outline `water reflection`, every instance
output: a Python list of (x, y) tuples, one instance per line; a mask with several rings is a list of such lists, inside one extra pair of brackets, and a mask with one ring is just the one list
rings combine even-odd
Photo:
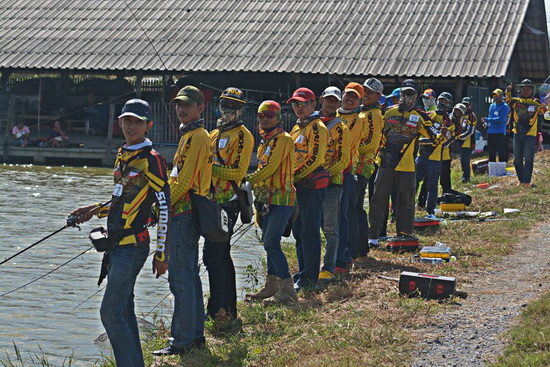
[[(91, 249), (51, 274), (21, 289), (0, 298), (0, 322), (2, 329), (0, 336), (0, 355), (5, 356), (7, 350), (13, 357), (13, 341), (17, 344), (24, 356), (40, 354), (39, 345), (54, 365), (61, 365), (64, 358), (74, 353), (74, 366), (90, 366), (107, 351), (94, 344), (94, 340), (105, 331), (99, 320), (99, 308), (103, 291), (98, 292), (97, 280), (102, 255)], [(63, 226), (67, 214), (77, 207), (109, 199), (112, 188), (112, 170), (107, 168), (67, 167), (54, 167), (23, 165), (0, 165), (0, 189), (3, 193), (0, 203), (0, 231), (3, 245), (0, 251), (0, 259), (5, 259)], [(68, 228), (6, 263), (0, 266), (0, 294), (4, 294), (41, 276), (61, 265), (89, 247), (88, 234), (91, 229), (104, 224), (105, 220), (94, 219), (81, 226), (81, 231), (75, 228)], [(149, 260), (138, 277), (136, 289), (136, 313), (150, 322), (153, 308), (157, 316), (171, 318), (171, 296), (156, 306), (170, 292), (166, 279), (154, 279)], [(241, 289), (247, 286), (243, 268), (250, 264), (258, 265), (263, 252), (252, 227), (233, 247), (232, 253), (237, 270), (237, 284)], [(208, 292), (208, 283), (202, 266), (204, 291)]]

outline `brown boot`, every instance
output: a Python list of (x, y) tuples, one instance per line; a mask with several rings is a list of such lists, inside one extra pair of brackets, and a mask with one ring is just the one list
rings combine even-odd
[(281, 304), (298, 303), (298, 297), (296, 292), (294, 288), (294, 285), (292, 277), (284, 279), (279, 282), (279, 290), (273, 296), (263, 301), (263, 305), (267, 306), (268, 305), (277, 304), (277, 303)]
[(277, 276), (268, 274), (266, 278), (266, 282), (264, 286), (259, 292), (246, 294), (247, 298), (258, 300), (268, 298), (274, 295), (279, 289), (279, 283), (281, 279)]

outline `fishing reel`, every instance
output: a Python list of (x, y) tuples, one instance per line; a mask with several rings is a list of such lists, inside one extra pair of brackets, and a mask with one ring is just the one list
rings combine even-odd
[(80, 226), (76, 224), (78, 216), (77, 218), (77, 216), (73, 214), (74, 215), (69, 215), (66, 219), (66, 227), (74, 227), (78, 228), (79, 232), (81, 230)]

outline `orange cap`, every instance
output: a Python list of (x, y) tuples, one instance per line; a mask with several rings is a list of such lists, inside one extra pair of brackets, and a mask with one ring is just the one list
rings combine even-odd
[(354, 82), (352, 82), (345, 86), (344, 93), (349, 92), (347, 91), (356, 93), (359, 97), (360, 99), (363, 98), (364, 94), (364, 89), (362, 85), (358, 83)]

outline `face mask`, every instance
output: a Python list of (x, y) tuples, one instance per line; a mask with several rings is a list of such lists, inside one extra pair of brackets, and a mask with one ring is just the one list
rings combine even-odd
[(400, 110), (410, 111), (414, 108), (417, 94), (411, 94), (401, 93), (400, 99), (399, 100), (399, 104)]
[(220, 118), (223, 123), (229, 123), (235, 121), (239, 119), (242, 113), (242, 108), (237, 110), (224, 108), (220, 106), (219, 109), (221, 113), (221, 118)]
[(424, 104), (425, 110), (429, 110), (436, 105), (436, 100), (433, 98), (422, 98), (423, 104)]
[(436, 110), (443, 112), (446, 112), (450, 110), (452, 104), (444, 102), (440, 100), (438, 100), (436, 106)]

